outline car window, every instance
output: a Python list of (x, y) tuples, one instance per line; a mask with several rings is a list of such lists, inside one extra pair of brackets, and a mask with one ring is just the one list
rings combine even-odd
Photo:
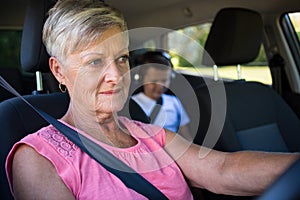
[[(253, 62), (238, 66), (219, 66), (217, 70), (210, 67), (205, 66), (201, 65), (202, 54), (196, 53), (195, 59), (198, 59), (197, 67), (201, 74), (210, 76), (214, 74), (214, 73), (218, 73), (218, 77), (225, 79), (235, 80), (240, 79), (244, 79), (248, 81), (256, 81), (271, 85), (272, 81), (271, 74), (268, 66), (265, 52), (263, 46), (261, 46), (260, 51), (257, 57)], [(211, 23), (205, 23), (194, 26), (187, 27), (179, 30), (193, 39), (199, 42), (203, 48), (211, 27)], [(177, 57), (174, 58), (174, 64), (178, 70), (184, 70), (186, 71), (194, 69), (181, 59)], [(172, 33), (168, 33), (169, 43), (175, 43), (172, 40)], [(191, 54), (195, 54), (194, 50), (193, 48), (189, 48)]]
[[(166, 39), (161, 41), (166, 41), (167, 49), (171, 49), (172, 62), (176, 71), (182, 73), (201, 75), (206, 76), (213, 77), (217, 73), (219, 78), (233, 80), (244, 79), (248, 81), (256, 81), (261, 82), (265, 84), (272, 85), (272, 80), (271, 73), (267, 63), (266, 55), (262, 44), (260, 51), (257, 57), (253, 62), (238, 66), (220, 66), (217, 70), (211, 67), (206, 66), (202, 65), (202, 52), (193, 48), (193, 44), (185, 43), (185, 45), (190, 45), (190, 47), (186, 48), (189, 52), (185, 54), (190, 55), (189, 59), (193, 61), (193, 65), (184, 58), (172, 53), (172, 44), (178, 43), (178, 37), (175, 36), (178, 35), (178, 32), (186, 35), (193, 40), (198, 42), (201, 46), (203, 48), (209, 32), (210, 31), (211, 23), (205, 23), (197, 25), (191, 26), (171, 32), (166, 35)], [(156, 44), (155, 40), (150, 40), (144, 43), (144, 48), (155, 48)]]
[(294, 59), (295, 63), (298, 68), (299, 75), (300, 73), (300, 12), (295, 12), (293, 13), (288, 13), (283, 15), (281, 22), (282, 28), (285, 35), (287, 41), (289, 45), (291, 53)]
[(296, 33), (296, 35), (299, 43), (300, 41), (300, 12), (295, 12), (297, 13), (290, 13), (288, 14), (290, 18), (292, 24)]
[(0, 67), (3, 67), (16, 68), (20, 69), (20, 51), (21, 41), (22, 31), (20, 30), (0, 30)]

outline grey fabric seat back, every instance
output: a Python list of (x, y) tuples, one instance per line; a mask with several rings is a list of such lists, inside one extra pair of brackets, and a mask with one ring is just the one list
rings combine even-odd
[[(1, 170), (0, 175), (2, 180), (0, 184), (1, 184), (1, 197), (6, 200), (13, 199), (11, 195), (6, 177), (5, 168), (5, 161), (9, 151), (15, 143), (28, 134), (32, 133), (36, 131), (40, 128), (49, 124), (43, 119), (30, 107), (19, 97), (15, 97), (4, 101), (0, 103), (0, 116), (1, 132), (0, 137), (1, 153), (0, 151)], [(58, 93), (51, 94), (29, 95), (23, 97), (28, 101), (28, 102), (46, 112), (56, 118), (60, 118), (66, 111), (68, 107), (69, 98), (68, 94)]]
[[(257, 150), (279, 152), (300, 152), (300, 121), (296, 115), (285, 101), (271, 87), (255, 82), (251, 82), (239, 81), (241, 82), (226, 83), (225, 86), (227, 100), (226, 104), (227, 108), (225, 123), (220, 136), (214, 149), (231, 152), (242, 150)], [(211, 101), (206, 87), (199, 87), (196, 91), (200, 106), (201, 117), (200, 124), (195, 140), (196, 143), (202, 144), (203, 140), (206, 135), (211, 116)], [(217, 134), (213, 130), (209, 133)]]
[[(228, 116), (228, 117), (233, 125), (235, 136), (240, 145), (241, 150), (245, 149), (281, 152), (293, 152), (300, 151), (300, 122), (297, 116), (283, 99), (283, 98), (276, 93), (271, 87), (258, 83), (252, 82), (246, 82), (248, 83), (230, 84), (226, 85), (227, 98)], [(222, 148), (231, 149), (225, 141)], [(223, 135), (227, 134), (224, 130)]]
[(31, 73), (35, 73), (38, 71), (41, 73), (42, 77), (43, 90), (46, 92), (59, 92), (57, 80), (54, 77), (50, 71), (48, 61), (49, 63), (49, 56), (43, 43), (42, 42), (42, 33), (43, 25), (47, 17), (47, 13), (50, 8), (55, 4), (56, 0), (29, 0), (27, 6), (23, 29), (22, 33), (21, 48), (21, 64), (24, 71)]
[[(243, 80), (228, 82), (217, 81), (210, 85), (200, 85), (195, 91), (199, 104), (200, 112), (199, 128), (193, 142), (200, 144), (204, 144), (212, 148), (223, 151), (231, 152), (243, 150), (255, 150), (289, 152), (300, 151), (300, 127), (299, 120), (295, 114), (282, 97), (273, 90), (271, 86), (264, 85), (256, 82), (250, 82)], [(247, 63), (253, 61), (257, 56), (262, 43), (263, 33), (263, 23), (260, 15), (254, 11), (242, 8), (226, 8), (219, 11), (214, 20), (204, 48), (207, 52), (203, 55), (202, 60), (203, 64), (211, 67), (215, 65), (219, 68), (223, 66), (232, 66)], [(214, 107), (216, 113), (212, 113), (212, 102), (209, 89), (218, 88), (218, 84), (224, 84), (226, 95), (226, 102), (218, 102), (220, 105)], [(212, 193), (202, 189), (202, 193), (205, 199), (253, 199), (253, 197), (247, 197), (220, 195)], [(219, 116), (225, 106), (226, 108), (225, 121), (219, 118), (212, 120), (212, 115)], [(208, 144), (207, 137), (216, 139)], [(219, 128), (221, 123), (225, 125), (220, 132)]]
[[(1, 186), (1, 198), (8, 200), (13, 199), (9, 189), (4, 167), (7, 154), (14, 144), (15, 143), (28, 134), (35, 132), (40, 128), (48, 124), (24, 102), (21, 98), (16, 97), (4, 101), (0, 103), (0, 114), (1, 134), (0, 138), (1, 146), (0, 160), (1, 168), (0, 174), (2, 181), (0, 182)], [(46, 13), (51, 6), (56, 2), (52, 0), (28, 0), (28, 5), (22, 38), (21, 51), (21, 64), (24, 71), (33, 73), (37, 71), (50, 74), (48, 62), (49, 55), (48, 55), (42, 42), (42, 29)], [(67, 93), (54, 93), (48, 94), (28, 95), (23, 97), (32, 104), (56, 118), (60, 118), (67, 110), (69, 101), (69, 97)]]
[(219, 11), (215, 17), (213, 22), (207, 39), (204, 48), (207, 53), (203, 55), (202, 61), (204, 65), (211, 66), (215, 64), (218, 66), (234, 65), (247, 63), (253, 61), (256, 57), (258, 55), (262, 40), (263, 36), (263, 23), (260, 14), (254, 11), (248, 9), (240, 8), (226, 8)]
[[(249, 82), (241, 80), (225, 83), (225, 87), (227, 100), (223, 105), (227, 105), (226, 117), (224, 127), (217, 143), (214, 148), (223, 151), (253, 150), (288, 152), (300, 151), (300, 122), (296, 115), (280, 95), (269, 86), (255, 82)], [(258, 13), (241, 8), (229, 8), (222, 10), (217, 14), (205, 45), (208, 54), (204, 55), (203, 60), (204, 64), (221, 66), (243, 64), (251, 61), (255, 59), (259, 51), (262, 40), (263, 26), (262, 19)], [(210, 121), (211, 113), (211, 103), (207, 87), (199, 87), (196, 91), (200, 106), (201, 117), (200, 126), (194, 142), (202, 144), (204, 138)]]

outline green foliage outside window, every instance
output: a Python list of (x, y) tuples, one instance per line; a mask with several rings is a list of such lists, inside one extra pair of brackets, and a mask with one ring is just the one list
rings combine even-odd
[(13, 30), (13, 31), (8, 30), (6, 31), (0, 31), (0, 67), (5, 67), (20, 68), (20, 54), (21, 38), (22, 32)]
[[(181, 32), (187, 35), (198, 42), (203, 48), (207, 39), (210, 30), (211, 24), (209, 23), (205, 23), (207, 24), (203, 24), (196, 26), (188, 27), (184, 29), (178, 30)], [(260, 65), (264, 66), (267, 65), (267, 60), (265, 52), (262, 45), (261, 47), (258, 55), (254, 62), (249, 63), (249, 65)], [(178, 57), (178, 66), (183, 67), (193, 67), (192, 64), (182, 57)], [(200, 66), (201, 64), (201, 56), (197, 58), (197, 59), (194, 63), (197, 65), (195, 66)]]
[(300, 12), (296, 12), (294, 13), (290, 13), (289, 16), (294, 27), (296, 33), (298, 37), (298, 41), (300, 42)]
[[(240, 67), (241, 69), (239, 73), (237, 70), (237, 66), (219, 66), (218, 71), (218, 75), (220, 78), (224, 78), (233, 80), (241, 78), (246, 80), (253, 81), (258, 81), (270, 85), (272, 84), (272, 80), (270, 72), (267, 61), (267, 58), (262, 44), (256, 59), (253, 62), (241, 65)], [(192, 44), (189, 48), (189, 44), (188, 40), (184, 41), (177, 38), (176, 37), (177, 34), (169, 33), (168, 36), (169, 40), (169, 44), (173, 44), (179, 41), (185, 44), (185, 45), (189, 51), (186, 55), (189, 55), (189, 61), (184, 57), (179, 55), (171, 54), (175, 70), (179, 70), (182, 72), (192, 73), (194, 74), (200, 72), (201, 76), (203, 75), (208, 76), (213, 76), (214, 72), (212, 67), (202, 65), (202, 52), (196, 52)], [(209, 33), (211, 25), (211, 23), (206, 23), (188, 27), (177, 31), (186, 35), (194, 41), (198, 41), (198, 42), (203, 48), (203, 49)]]

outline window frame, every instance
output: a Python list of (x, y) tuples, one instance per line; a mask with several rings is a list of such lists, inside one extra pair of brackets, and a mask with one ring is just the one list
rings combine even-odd
[(280, 20), (280, 24), (284, 34), (284, 36), (286, 40), (288, 45), (294, 61), (296, 65), (299, 76), (300, 74), (300, 44), (294, 25), (293, 25), (289, 16), (289, 13), (286, 13), (282, 15)]

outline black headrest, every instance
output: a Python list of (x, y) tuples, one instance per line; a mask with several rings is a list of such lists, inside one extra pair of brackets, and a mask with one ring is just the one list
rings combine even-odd
[(211, 29), (204, 47), (209, 56), (205, 53), (202, 61), (204, 65), (213, 66), (211, 65), (215, 64), (219, 66), (232, 65), (247, 63), (254, 60), (258, 55), (262, 40), (263, 34), (263, 23), (260, 14), (252, 10), (241, 8), (226, 8), (219, 11), (216, 16), (213, 22)]
[(21, 64), (24, 71), (31, 72), (39, 71), (44, 72), (48, 72), (50, 71), (48, 62), (49, 56), (42, 42), (42, 33), (43, 25), (45, 21), (47, 12), (54, 4), (56, 0), (30, 0), (28, 2), (26, 14), (24, 24), (22, 35), (21, 48)]

